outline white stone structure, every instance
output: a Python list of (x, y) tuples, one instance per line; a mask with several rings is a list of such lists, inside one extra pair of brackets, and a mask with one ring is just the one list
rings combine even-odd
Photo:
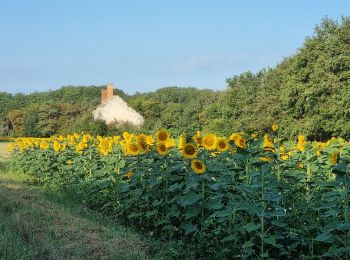
[[(136, 126), (140, 126), (144, 122), (144, 118), (140, 114), (130, 107), (128, 105), (123, 99), (116, 95), (110, 94), (105, 94), (106, 90), (101, 90), (101, 103), (93, 112), (93, 116), (94, 120), (103, 120), (106, 124), (117, 123), (130, 123)], [(113, 89), (112, 84), (107, 86), (107, 91)]]

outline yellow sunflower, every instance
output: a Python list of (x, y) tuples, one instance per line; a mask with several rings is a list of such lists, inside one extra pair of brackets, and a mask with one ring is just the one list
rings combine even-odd
[(142, 150), (142, 148), (138, 145), (140, 144), (129, 142), (127, 142), (126, 145), (125, 154), (131, 155), (133, 156), (137, 156)]
[(338, 161), (339, 157), (339, 152), (335, 151), (336, 152), (332, 152), (329, 156), (329, 162), (331, 165), (335, 165)]
[(203, 142), (203, 137), (202, 139), (201, 131), (197, 131), (195, 135), (193, 136), (193, 140), (199, 145), (201, 146)]
[(55, 152), (56, 152), (60, 151), (61, 147), (60, 143), (58, 141), (54, 141), (54, 143), (53, 147)]
[(43, 150), (47, 150), (49, 148), (49, 144), (45, 141), (42, 141), (40, 144), (40, 148)]
[(257, 137), (257, 133), (252, 133), (251, 136), (251, 138), (256, 139)]
[(146, 135), (142, 134), (139, 134), (137, 137), (137, 141), (139, 145), (142, 149), (143, 152), (147, 151), (149, 147), (147, 144), (146, 137), (147, 139)]
[(203, 147), (208, 150), (214, 150), (216, 148), (217, 138), (214, 134), (208, 134), (203, 138), (202, 145)]
[(216, 146), (217, 150), (221, 151), (219, 152), (223, 152), (227, 150), (228, 150), (229, 146), (228, 140), (225, 138), (220, 137), (220, 138), (217, 139), (217, 143)]
[(146, 144), (150, 146), (152, 146), (153, 145), (155, 141), (153, 136), (152, 135), (148, 135), (147, 137), (146, 135)]
[(298, 142), (305, 142), (306, 140), (305, 136), (303, 135), (299, 135), (298, 138)]
[(234, 143), (239, 136), (240, 138), (240, 135), (236, 133), (234, 133), (230, 135), (229, 140), (233, 141)]
[(246, 147), (246, 140), (242, 137), (239, 135), (238, 135), (234, 142), (235, 142), (235, 144), (237, 147), (242, 148), (242, 149)]
[(165, 143), (168, 149), (169, 148), (176, 147), (176, 140), (172, 138), (168, 138), (166, 142)]
[(198, 160), (192, 160), (191, 165), (191, 167), (196, 174), (202, 174), (206, 171), (206, 167), (204, 163), (202, 161)]
[(305, 150), (305, 142), (304, 141), (302, 142), (298, 142), (296, 146), (297, 150), (301, 151), (302, 152), (306, 151)]
[(288, 160), (289, 159), (289, 155), (284, 153), (285, 154), (281, 154), (280, 156), (282, 160)]
[(84, 134), (82, 138), (82, 142), (86, 143), (90, 141), (91, 139), (91, 135), (89, 134)]
[(161, 156), (165, 156), (167, 153), (167, 147), (166, 143), (162, 142), (158, 142), (157, 145), (157, 151)]
[(182, 156), (185, 158), (189, 159), (193, 159), (197, 157), (198, 151), (195, 145), (191, 144), (192, 143), (188, 143), (184, 145), (183, 149), (181, 149)]
[(67, 143), (65, 142), (61, 144), (61, 151), (64, 151), (66, 149), (67, 145)]
[(113, 136), (113, 142), (114, 144), (118, 144), (120, 140), (121, 137), (116, 135), (117, 136)]
[(179, 138), (179, 142), (178, 147), (179, 150), (182, 150), (186, 144), (186, 134), (182, 133)]
[(156, 132), (156, 139), (161, 142), (166, 142), (170, 137), (170, 133), (164, 128), (161, 129)]
[(124, 131), (126, 132), (122, 132), (124, 133), (122, 134), (124, 139), (127, 141), (130, 141), (132, 139), (133, 135), (134, 134), (129, 134), (131, 133)]
[(264, 136), (263, 143), (263, 148), (268, 151), (273, 151), (274, 149), (273, 140), (269, 135), (265, 134)]
[(72, 135), (68, 137), (69, 143), (71, 145), (75, 145), (75, 139), (73, 135)]
[(273, 132), (276, 132), (279, 128), (279, 127), (277, 124), (273, 124), (272, 127), (271, 127)]
[(86, 148), (87, 148), (87, 144), (83, 142), (79, 142), (76, 146), (76, 151), (80, 153)]
[(101, 138), (99, 142), (98, 149), (101, 154), (105, 156), (106, 156), (112, 151), (113, 147), (113, 141), (109, 138)]

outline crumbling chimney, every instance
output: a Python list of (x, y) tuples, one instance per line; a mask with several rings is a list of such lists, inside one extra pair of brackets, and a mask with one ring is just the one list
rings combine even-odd
[(101, 92), (101, 103), (103, 103), (107, 101), (111, 98), (113, 97), (113, 86), (112, 84), (108, 84), (106, 89), (102, 89)]
[(107, 99), (109, 99), (113, 97), (113, 85), (112, 84), (108, 84), (107, 87)]

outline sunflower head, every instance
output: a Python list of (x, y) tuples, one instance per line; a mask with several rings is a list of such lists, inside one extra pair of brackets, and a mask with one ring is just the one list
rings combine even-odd
[(157, 144), (157, 148), (156, 148), (158, 153), (162, 156), (165, 156), (167, 153), (168, 149), (166, 143), (162, 142), (158, 142)]
[(186, 141), (186, 134), (184, 133), (182, 133), (179, 138), (179, 140), (178, 149), (181, 150), (183, 149), (187, 142)]
[(296, 146), (297, 150), (301, 151), (302, 152), (306, 151), (305, 150), (305, 143), (303, 142), (298, 142)]
[(61, 151), (64, 151), (66, 149), (67, 145), (67, 143), (65, 142), (61, 144)]
[(181, 149), (182, 156), (185, 158), (189, 159), (193, 159), (197, 157), (198, 151), (195, 145), (190, 143), (188, 143), (184, 145), (183, 149)]
[(79, 142), (76, 146), (76, 151), (80, 153), (86, 148), (87, 148), (87, 144), (83, 142)]
[(303, 135), (299, 135), (297, 139), (298, 139), (298, 142), (305, 142), (306, 140), (305, 136)]
[(274, 149), (273, 140), (269, 135), (265, 134), (264, 136), (263, 143), (263, 148), (268, 151), (273, 151)]
[(117, 136), (113, 136), (113, 142), (114, 144), (118, 144), (120, 140), (121, 137), (116, 135)]
[(82, 137), (82, 142), (86, 143), (90, 141), (91, 139), (91, 135), (89, 134), (84, 134)]
[(58, 141), (54, 141), (54, 143), (53, 147), (55, 152), (56, 152), (60, 151), (61, 147), (60, 143)]
[(106, 156), (112, 151), (113, 147), (113, 140), (109, 138), (101, 138), (99, 141), (98, 149), (102, 155)]
[(202, 174), (206, 171), (206, 167), (204, 163), (202, 161), (198, 160), (192, 160), (191, 165), (192, 170), (197, 174)]
[(243, 149), (246, 148), (246, 141), (242, 136), (238, 135), (234, 142), (236, 146)]
[(48, 145), (47, 141), (42, 141), (40, 144), (40, 148), (43, 150), (47, 150), (49, 147), (49, 143)]
[(141, 134), (137, 136), (137, 142), (141, 148), (143, 152), (146, 152), (147, 151), (149, 147), (146, 141), (147, 136), (143, 134)]
[(197, 131), (195, 135), (194, 134), (193, 139), (198, 145), (202, 145), (203, 141), (202, 134), (201, 136), (201, 131)]
[(156, 139), (160, 142), (166, 142), (170, 137), (170, 133), (164, 128), (161, 129), (156, 132)]
[(125, 146), (126, 147), (125, 151), (125, 155), (126, 154), (133, 156), (136, 156), (140, 154), (142, 150), (142, 149), (139, 145), (139, 144), (132, 142), (127, 142)]
[(252, 133), (251, 136), (251, 138), (256, 139), (257, 137), (257, 133)]
[(279, 128), (279, 126), (277, 124), (273, 124), (271, 128), (273, 132), (276, 132)]
[(329, 155), (329, 162), (332, 166), (336, 164), (337, 164), (339, 157), (339, 152), (337, 151), (333, 152)]
[(217, 138), (214, 134), (207, 134), (203, 139), (202, 145), (205, 149), (210, 150), (214, 150), (216, 148)]
[(148, 135), (147, 137), (146, 135), (146, 144), (150, 146), (152, 146), (153, 145), (155, 141), (153, 136), (152, 135)]
[(233, 141), (234, 143), (236, 140), (239, 136), (239, 134), (235, 133), (234, 133), (230, 135), (229, 140)]
[(69, 143), (71, 145), (75, 145), (75, 139), (73, 135), (68, 137)]
[(226, 138), (223, 138), (221, 137), (217, 139), (217, 142), (216, 147), (218, 151), (223, 152), (227, 150), (228, 150), (229, 146), (229, 144)]
[(283, 161), (284, 159), (284, 161), (289, 159), (289, 155), (284, 153), (285, 154), (281, 154), (280, 156)]
[(131, 140), (133, 135), (126, 131), (124, 133), (123, 131), (123, 135), (122, 133), (124, 139), (127, 141), (130, 141)]

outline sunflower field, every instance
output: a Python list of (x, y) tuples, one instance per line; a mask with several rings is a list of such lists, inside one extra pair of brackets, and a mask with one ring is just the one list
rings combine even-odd
[(174, 139), (165, 128), (152, 135), (124, 133), (120, 136), (103, 137), (86, 134), (77, 134), (47, 138), (17, 138), (8, 148), (12, 153), (11, 168), (29, 173), (33, 181), (57, 191), (77, 194), (88, 208), (100, 211), (157, 239), (176, 243), (182, 249), (171, 253), (174, 258), (208, 258), (212, 259), (243, 258), (287, 258), (304, 259), (329, 258), (350, 259), (350, 213), (349, 209), (350, 167), (350, 143), (340, 138), (333, 138), (326, 142), (309, 142), (302, 134), (295, 140), (284, 140), (278, 125), (273, 125), (269, 133), (234, 133), (227, 137), (198, 131), (194, 136), (182, 135)]

